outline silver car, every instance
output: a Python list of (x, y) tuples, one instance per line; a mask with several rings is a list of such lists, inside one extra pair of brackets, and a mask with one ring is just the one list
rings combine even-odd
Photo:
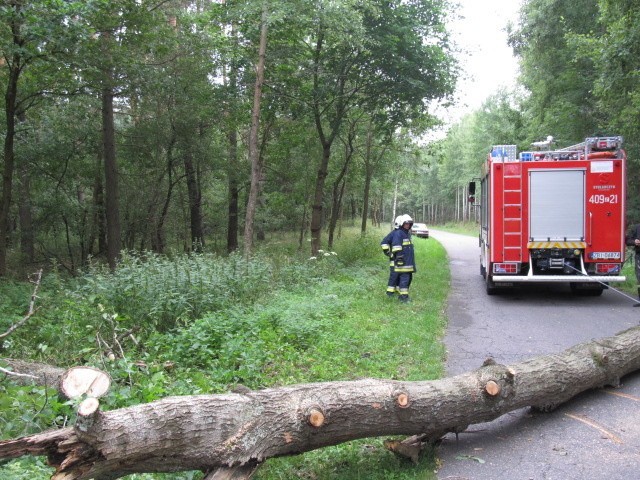
[(412, 234), (420, 238), (429, 238), (429, 231), (427, 225), (423, 223), (414, 223), (411, 229)]

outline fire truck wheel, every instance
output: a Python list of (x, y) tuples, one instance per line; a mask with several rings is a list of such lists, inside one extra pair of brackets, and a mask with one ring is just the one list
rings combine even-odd
[(499, 289), (493, 281), (491, 277), (492, 276), (486, 275), (486, 291), (487, 295), (495, 295), (499, 293)]
[(601, 296), (605, 288), (598, 286), (595, 287), (591, 285), (583, 286), (575, 283), (571, 283), (570, 286), (572, 293), (579, 296), (592, 297)]

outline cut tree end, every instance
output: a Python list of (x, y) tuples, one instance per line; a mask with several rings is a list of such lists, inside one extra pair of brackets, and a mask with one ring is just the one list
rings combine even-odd
[(403, 408), (407, 407), (409, 403), (409, 399), (408, 394), (404, 393), (399, 393), (396, 400), (399, 407)]
[(89, 397), (81, 402), (78, 409), (78, 415), (82, 417), (87, 417), (92, 415), (98, 410), (99, 406), (99, 400), (93, 397)]
[(89, 367), (73, 367), (65, 372), (62, 376), (60, 382), (60, 390), (67, 398), (72, 399), (78, 398), (85, 394), (89, 397), (99, 398), (107, 392), (110, 386), (111, 378), (107, 373), (95, 368)]
[(495, 381), (491, 380), (486, 383), (485, 387), (485, 391), (491, 396), (495, 396), (499, 394), (500, 392), (500, 387)]
[(312, 408), (309, 412), (307, 418), (309, 424), (314, 427), (317, 428), (321, 427), (324, 423), (325, 418), (323, 413), (317, 408)]

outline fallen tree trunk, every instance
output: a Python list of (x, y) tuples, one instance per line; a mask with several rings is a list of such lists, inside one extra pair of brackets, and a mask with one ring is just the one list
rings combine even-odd
[[(548, 411), (583, 391), (608, 385), (617, 386), (621, 377), (640, 368), (640, 327), (635, 327), (608, 338), (580, 344), (557, 354), (543, 356), (508, 366), (496, 364), (490, 360), (477, 370), (453, 377), (433, 381), (409, 382), (369, 379), (354, 381), (307, 384), (236, 394), (172, 397), (147, 404), (106, 412), (99, 412), (97, 399), (80, 415), (75, 427), (52, 431), (0, 443), (0, 458), (13, 458), (24, 455), (47, 455), (50, 463), (57, 468), (53, 480), (117, 478), (131, 473), (197, 470), (209, 472), (208, 478), (232, 478), (233, 470), (253, 471), (254, 466), (271, 457), (295, 454), (360, 438), (393, 435), (419, 435), (420, 441), (434, 442), (447, 432), (461, 432), (470, 424), (492, 420), (507, 412), (527, 406)], [(216, 468), (229, 474), (215, 477)]]
[[(0, 358), (0, 370), (4, 374), (11, 378), (12, 382), (21, 385), (27, 385), (34, 384), (47, 387), (57, 387), (60, 378), (64, 373), (66, 369), (55, 366), (36, 362), (30, 362), (17, 359), (7, 358)], [(5, 364), (7, 368), (2, 368)]]

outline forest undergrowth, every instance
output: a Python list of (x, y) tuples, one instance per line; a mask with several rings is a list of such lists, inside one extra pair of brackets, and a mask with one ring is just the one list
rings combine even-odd
[[(365, 377), (404, 380), (431, 380), (443, 375), (444, 348), (441, 341), (445, 326), (444, 310), (449, 281), (445, 251), (434, 239), (414, 239), (418, 268), (411, 287), (412, 302), (406, 305), (385, 296), (389, 265), (378, 244), (385, 231), (375, 229), (363, 238), (355, 231), (345, 231), (331, 251), (323, 251), (314, 259), (285, 243), (265, 245), (250, 262), (238, 255), (220, 256), (211, 254), (160, 256), (152, 254), (124, 256), (115, 274), (96, 264), (77, 278), (68, 278), (53, 270), (43, 276), (37, 301), (38, 311), (0, 344), (0, 357), (37, 361), (64, 367), (91, 365), (108, 371), (114, 380), (111, 390), (101, 403), (106, 410), (148, 402), (170, 395), (212, 394), (226, 392), (241, 385), (253, 389), (307, 382), (360, 379)], [(381, 439), (364, 439), (288, 458), (270, 459), (259, 470), (256, 479), (431, 479), (436, 466), (432, 452), (427, 452), (417, 467), (384, 449)], [(54, 390), (41, 387), (19, 387), (0, 379), (0, 428), (3, 440), (74, 423), (73, 403), (59, 401)], [(5, 331), (25, 314), (33, 285), (3, 280), (0, 284), (0, 331)], [(48, 479), (52, 472), (43, 458), (22, 458), (0, 466), (0, 477), (7, 480)], [(200, 479), (199, 471), (170, 474), (130, 475), (128, 479)]]

